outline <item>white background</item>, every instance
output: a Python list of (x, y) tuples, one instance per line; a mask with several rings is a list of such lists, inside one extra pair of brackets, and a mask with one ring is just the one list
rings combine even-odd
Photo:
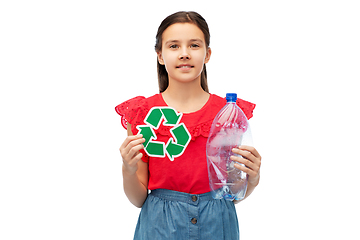
[(13, 239), (132, 239), (139, 211), (129, 203), (122, 190), (121, 161), (118, 149), (127, 134), (113, 108), (118, 104), (137, 95), (150, 96), (157, 93), (156, 56), (153, 49), (157, 27), (166, 16), (180, 10), (193, 10), (199, 12), (208, 22), (211, 34), (212, 57), (207, 66), (210, 91), (223, 97), (226, 92), (237, 92), (239, 97), (257, 104), (251, 124), (256, 147), (263, 157), (260, 185), (248, 199), (237, 205), (242, 240), (284, 239), (360, 239), (359, 226), (359, 147), (360, 18), (358, 0), (327, 1), (323, 0), (283, 1), (111, 1), (107, 0), (97, 1), (66, 0), (60, 1), (14, 1), (0, 2), (0, 139), (0, 239), (8, 240)]

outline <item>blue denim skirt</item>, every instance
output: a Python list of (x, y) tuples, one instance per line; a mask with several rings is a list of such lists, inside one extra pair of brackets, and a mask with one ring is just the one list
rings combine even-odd
[(202, 240), (239, 240), (239, 226), (235, 207), (233, 202), (222, 199), (213, 199), (210, 193), (197, 195), (162, 189), (152, 190), (148, 196), (141, 210), (134, 236), (134, 240), (191, 240), (195, 239)]

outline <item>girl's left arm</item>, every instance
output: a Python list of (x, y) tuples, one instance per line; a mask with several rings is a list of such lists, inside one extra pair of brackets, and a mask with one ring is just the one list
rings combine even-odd
[(244, 164), (245, 166), (240, 165), (242, 164), (235, 164), (234, 167), (248, 174), (248, 184), (247, 191), (244, 198), (241, 200), (235, 200), (234, 202), (235, 204), (243, 200), (249, 196), (253, 191), (258, 184), (259, 184), (260, 176), (261, 157), (257, 150), (253, 147), (247, 146), (241, 146), (233, 149), (232, 152), (239, 155), (243, 157), (235, 156), (231, 156), (231, 160)]

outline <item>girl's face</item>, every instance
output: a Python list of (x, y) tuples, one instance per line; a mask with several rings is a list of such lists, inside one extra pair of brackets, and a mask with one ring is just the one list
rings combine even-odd
[(203, 32), (195, 25), (191, 23), (175, 23), (167, 28), (163, 33), (162, 38), (162, 51), (157, 53), (159, 63), (165, 66), (169, 77), (169, 81), (177, 81), (185, 83), (195, 81), (200, 81), (201, 73), (203, 69), (203, 65), (209, 61), (211, 53), (211, 49), (206, 47), (206, 45)]

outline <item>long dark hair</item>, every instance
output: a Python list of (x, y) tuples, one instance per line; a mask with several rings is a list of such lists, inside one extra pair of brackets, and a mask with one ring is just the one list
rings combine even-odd
[[(169, 16), (163, 20), (158, 29), (156, 37), (155, 51), (159, 53), (162, 49), (162, 37), (163, 33), (167, 28), (173, 24), (178, 23), (192, 23), (196, 25), (203, 32), (206, 44), (206, 48), (208, 48), (210, 44), (210, 34), (208, 26), (204, 18), (199, 14), (195, 12), (190, 11), (188, 12), (184, 11), (180, 11)], [(168, 74), (164, 66), (157, 62), (157, 66), (159, 89), (160, 93), (166, 90), (169, 84)], [(204, 91), (209, 92), (207, 81), (206, 67), (204, 63), (202, 74), (201, 72), (201, 86)]]

